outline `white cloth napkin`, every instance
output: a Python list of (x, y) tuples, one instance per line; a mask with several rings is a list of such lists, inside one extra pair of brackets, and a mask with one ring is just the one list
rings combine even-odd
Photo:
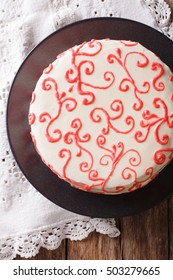
[(114, 237), (119, 236), (119, 231), (116, 227), (114, 219), (99, 219), (86, 217), (72, 213), (61, 208), (49, 201), (40, 194), (35, 189), (22, 174), (14, 159), (9, 146), (6, 131), (6, 110), (7, 102), (10, 86), (18, 68), (28, 53), (43, 39), (52, 32), (69, 23), (86, 18), (92, 17), (109, 16), (122, 17), (135, 20), (149, 25), (163, 32), (172, 39), (173, 37), (173, 27), (169, 24), (170, 14), (170, 10), (163, 0), (62, 0), (1, 0), (0, 3), (0, 104), (0, 117), (1, 121), (0, 132), (0, 233), (0, 259), (12, 259), (18, 254), (24, 257), (31, 257), (38, 253), (41, 246), (51, 249), (56, 249), (64, 238), (69, 238), (73, 240), (80, 240), (86, 237), (93, 230)]

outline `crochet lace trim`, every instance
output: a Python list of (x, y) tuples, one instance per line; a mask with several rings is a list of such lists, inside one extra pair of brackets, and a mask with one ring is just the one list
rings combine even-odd
[(18, 254), (22, 257), (29, 258), (34, 256), (38, 253), (40, 248), (43, 247), (52, 250), (56, 249), (61, 245), (62, 240), (66, 238), (72, 240), (81, 240), (85, 238), (94, 230), (99, 233), (105, 234), (111, 237), (116, 237), (120, 235), (120, 231), (116, 228), (115, 219), (100, 219), (94, 218), (87, 221), (79, 220), (74, 220), (64, 223), (57, 225), (52, 225), (45, 229), (37, 229), (35, 232), (19, 235), (14, 236), (0, 240), (0, 259), (14, 259)]

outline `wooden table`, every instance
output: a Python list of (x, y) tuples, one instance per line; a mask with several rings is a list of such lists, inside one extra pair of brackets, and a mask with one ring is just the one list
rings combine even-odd
[[(117, 227), (121, 230), (121, 235), (117, 238), (111, 238), (95, 232), (91, 233), (84, 241), (76, 241), (64, 240), (61, 244), (59, 248), (53, 251), (49, 251), (43, 248), (42, 248), (37, 256), (31, 259), (56, 259), (63, 260), (67, 259), (72, 260), (80, 260), (78, 259), (86, 260), (90, 259), (94, 260), (109, 259), (107, 260), (126, 259), (133, 259), (137, 260), (144, 259), (149, 259), (164, 260), (173, 259), (173, 194), (170, 198), (153, 208), (139, 215), (117, 219), (116, 218)], [(165, 2), (169, 3), (173, 13), (173, 0), (168, 0)], [(18, 257), (15, 259), (23, 259)]]

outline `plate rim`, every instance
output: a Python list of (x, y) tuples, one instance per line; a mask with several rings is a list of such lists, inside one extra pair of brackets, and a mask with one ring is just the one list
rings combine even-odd
[[(147, 25), (137, 21), (124, 18), (110, 17), (97, 17), (95, 18), (89, 18), (80, 20), (69, 24), (64, 26), (61, 28), (53, 32), (47, 36), (42, 40), (29, 52), (20, 65), (11, 84), (11, 85), (7, 102), (6, 117), (6, 127), (7, 135), (11, 150), (14, 157), (21, 171), (32, 186), (35, 187), (29, 179), (19, 161), (13, 148), (13, 146), (10, 135), (10, 131), (8, 123), (9, 109), (10, 98), (12, 94), (13, 88), (14, 85), (22, 68), (25, 63), (30, 57), (34, 52), (36, 50), (45, 42), (51, 37), (66, 29), (84, 22), (103, 20), (115, 21), (116, 20), (126, 22), (131, 22), (145, 27), (157, 32), (160, 32)], [(124, 215), (105, 215), (107, 216), (101, 215), (95, 216), (94, 214), (94, 217), (108, 218), (115, 217), (121, 217), (138, 214), (145, 211), (149, 209), (168, 197), (168, 196), (172, 194), (170, 192), (169, 194), (158, 202), (157, 202), (152, 206), (145, 209), (142, 209), (136, 213), (128, 214)], [(96, 194), (92, 193), (92, 196), (108, 197), (118, 197), (120, 196), (125, 199), (131, 195), (132, 196), (134, 192), (130, 193), (127, 193), (114, 195)], [(145, 189), (149, 187), (148, 185), (140, 189), (135, 191), (135, 193), (138, 192), (143, 192), (144, 190)], [(173, 44), (173, 42), (167, 37), (163, 34), (161, 33), (159, 34), (168, 40)], [(70, 186), (73, 190), (78, 191), (76, 192), (89, 193), (82, 191), (84, 190), (75, 189)], [(71, 209), (70, 209), (63, 207), (65, 209), (74, 212), (78, 214), (81, 214), (76, 212)], [(81, 215), (92, 216), (90, 212), (89, 214), (81, 213), (83, 214)], [(41, 191), (36, 188), (40, 193), (45, 196)], [(51, 200), (54, 204), (60, 205), (58, 204)]]

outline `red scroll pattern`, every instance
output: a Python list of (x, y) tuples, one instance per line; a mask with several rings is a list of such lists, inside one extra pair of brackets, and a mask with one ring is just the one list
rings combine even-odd
[[(72, 54), (72, 68), (71, 68), (66, 72), (66, 76), (65, 77), (67, 82), (72, 84), (76, 84), (77, 85), (77, 89), (79, 94), (84, 96), (83, 103), (84, 105), (88, 105), (92, 104), (95, 100), (95, 96), (93, 90), (94, 89), (103, 89), (101, 90), (107, 89), (114, 83), (115, 79), (113, 72), (108, 71), (104, 73), (103, 79), (106, 83), (107, 84), (99, 85), (89, 84), (82, 80), (82, 76), (81, 74), (82, 72), (86, 74), (87, 75), (91, 75), (95, 72), (95, 67), (94, 62), (88, 59), (92, 57), (96, 56), (100, 53), (102, 49), (102, 45), (100, 41), (93, 40), (88, 43), (85, 42), (76, 48), (72, 48), (71, 50)], [(80, 56), (88, 58), (83, 60), (79, 63), (77, 63), (77, 60)], [(87, 52), (83, 50), (87, 45), (91, 51)], [(84, 91), (83, 87), (85, 86), (89, 87), (89, 89)], [(91, 50), (94, 49), (94, 51)]]
[(154, 133), (155, 137), (156, 140), (159, 144), (164, 145), (168, 144), (169, 140), (169, 138), (168, 134), (165, 134), (161, 136), (159, 134), (159, 129), (160, 131), (162, 125), (165, 124), (166, 124), (168, 128), (173, 128), (173, 113), (169, 115), (168, 113), (168, 109), (165, 102), (160, 98), (155, 98), (153, 101), (153, 107), (157, 109), (163, 108), (163, 116), (160, 116), (152, 113), (148, 110), (144, 111), (142, 114), (143, 120), (141, 120), (140, 124), (141, 128), (145, 128), (147, 133), (143, 134), (142, 131), (138, 131), (135, 133), (135, 137), (136, 141), (140, 143), (145, 142), (149, 134), (152, 127), (155, 127)]
[[(92, 109), (90, 113), (90, 117), (92, 121), (97, 123), (101, 121), (103, 116), (105, 116), (106, 122), (106, 127), (102, 128), (102, 132), (104, 135), (109, 133), (110, 129), (112, 129), (115, 133), (126, 134), (133, 130), (135, 123), (134, 119), (132, 116), (128, 116), (125, 118), (125, 122), (127, 126), (131, 126), (125, 131), (120, 130), (113, 125), (112, 122), (113, 121), (120, 118), (123, 114), (124, 110), (124, 106), (121, 100), (115, 100), (111, 103), (110, 108), (113, 111), (118, 112), (118, 114), (114, 116), (110, 116), (110, 114), (103, 108), (95, 107), (97, 108)], [(116, 108), (115, 106), (116, 104)]]
[(53, 117), (47, 112), (43, 112), (39, 117), (39, 121), (42, 122), (48, 122), (46, 129), (46, 136), (49, 142), (57, 142), (61, 139), (62, 135), (62, 134), (61, 130), (57, 128), (52, 131), (51, 130), (52, 125), (54, 124), (59, 117), (60, 116), (63, 105), (64, 105), (67, 111), (70, 112), (74, 110), (77, 106), (77, 102), (74, 98), (66, 97), (66, 93), (62, 91), (61, 95), (58, 90), (58, 85), (55, 79), (49, 77), (44, 79), (42, 84), (42, 88), (44, 91), (48, 91), (53, 90), (56, 99), (57, 105), (57, 114)]
[[(117, 48), (114, 53), (109, 53), (104, 61), (109, 65), (116, 63), (123, 70), (124, 76), (121, 81), (117, 84), (115, 73), (109, 71), (103, 72), (102, 81), (100, 85), (85, 81), (85, 77), (92, 77), (96, 70), (96, 66), (93, 58), (100, 54), (103, 47), (101, 42), (93, 39), (91, 42), (82, 44), (69, 50), (71, 54), (71, 66), (66, 72), (64, 77), (68, 86), (68, 90), (60, 93), (57, 81), (51, 77), (51, 72), (54, 66), (51, 63), (44, 71), (45, 77), (42, 83), (43, 94), (53, 94), (57, 107), (56, 115), (53, 116), (47, 111), (41, 113), (38, 117), (33, 113), (29, 113), (29, 121), (32, 126), (36, 120), (46, 125), (45, 134), (48, 142), (53, 143), (63, 141), (64, 147), (57, 154), (58, 158), (63, 160), (64, 164), (60, 175), (56, 172), (52, 166), (48, 165), (53, 171), (76, 187), (89, 191), (93, 189), (96, 191), (97, 187), (101, 188), (102, 192), (121, 193), (126, 191), (126, 183), (131, 182), (127, 191), (133, 191), (141, 187), (155, 177), (154, 168), (150, 165), (144, 172), (143, 179), (139, 179), (137, 173), (136, 169), (142, 162), (142, 157), (138, 149), (127, 149), (125, 144), (121, 141), (116, 142), (116, 134), (132, 135), (137, 144), (144, 143), (148, 138), (153, 127), (156, 142), (160, 144), (162, 148), (156, 151), (153, 156), (153, 161), (158, 165), (164, 164), (166, 160), (171, 160), (173, 156), (173, 149), (166, 146), (169, 142), (169, 135), (160, 132), (163, 125), (167, 125), (168, 129), (173, 129), (173, 113), (169, 114), (167, 104), (162, 98), (162, 93), (165, 89), (165, 85), (162, 81), (162, 77), (164, 73), (164, 68), (160, 63), (151, 61), (144, 53), (132, 50), (138, 43), (125, 41), (121, 41), (122, 49)], [(58, 120), (64, 108), (67, 114), (76, 110), (79, 105), (75, 97), (76, 94), (82, 96), (82, 102), (81, 106), (87, 107), (89, 112), (87, 116), (93, 124), (100, 124), (101, 129), (95, 140), (89, 132), (82, 133), (87, 129), (81, 119), (78, 115), (70, 120), (70, 130), (64, 133), (57, 125)], [(109, 94), (109, 88), (116, 83), (119, 93), (119, 98), (116, 98), (110, 103), (108, 108), (93, 105), (96, 99), (95, 90), (100, 91), (100, 96), (105, 89)], [(147, 67), (153, 74), (152, 80), (148, 81), (144, 79), (141, 85), (137, 84), (134, 76), (128, 68), (128, 61), (131, 56), (135, 62), (134, 67), (141, 69)], [(130, 91), (136, 99), (135, 104), (130, 104), (132, 110), (139, 112), (139, 116), (142, 118), (139, 122), (140, 129), (136, 130), (136, 121), (132, 115), (126, 115), (126, 109), (120, 96)], [(81, 183), (74, 182), (68, 175), (68, 169), (74, 157), (78, 158), (78, 162), (80, 162), (76, 168), (85, 175), (90, 183), (86, 185)], [(116, 186), (107, 192), (107, 187), (112, 176), (116, 175), (116, 170), (120, 163), (125, 159), (125, 165), (123, 165), (120, 176), (125, 184)], [(143, 110), (144, 104), (142, 95), (146, 95), (153, 90), (159, 93), (159, 97), (153, 98), (152, 102), (154, 114), (148, 110)], [(96, 168), (95, 159), (91, 151), (87, 148), (87, 144), (91, 139), (98, 149), (100, 149), (99, 168)], [(106, 143), (110, 133), (114, 133), (115, 137), (115, 142), (111, 147)], [(99, 172), (100, 168), (106, 168), (108, 174), (104, 177)], [(123, 129), (119, 128), (117, 122), (119, 119), (123, 125)], [(123, 52), (123, 48), (130, 49), (124, 56)], [(36, 96), (34, 92), (32, 102), (33, 104), (36, 100)], [(169, 80), (173, 80), (172, 75)], [(82, 160), (83, 157), (88, 160)], [(158, 114), (155, 113), (158, 109)]]

